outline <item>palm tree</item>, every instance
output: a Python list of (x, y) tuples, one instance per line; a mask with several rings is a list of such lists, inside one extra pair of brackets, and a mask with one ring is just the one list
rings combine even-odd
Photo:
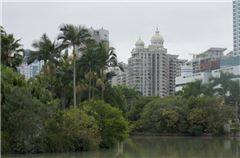
[[(124, 71), (122, 65), (118, 63), (117, 56), (114, 51), (116, 50), (112, 47), (109, 47), (107, 43), (103, 42), (100, 42), (98, 46), (99, 62), (99, 71), (98, 73), (100, 77), (98, 80), (98, 84), (101, 85), (101, 98), (103, 99), (104, 97), (105, 83), (114, 75), (110, 69), (113, 68), (118, 68), (122, 71)], [(109, 72), (106, 72), (107, 71)]]
[(64, 48), (64, 45), (58, 45), (56, 41), (54, 41), (52, 42), (49, 37), (45, 34), (43, 34), (40, 39), (39, 41), (34, 41), (32, 45), (36, 50), (37, 51), (31, 51), (29, 56), (28, 59), (28, 64), (30, 64), (34, 62), (35, 60), (39, 61), (43, 60), (44, 62), (44, 66), (49, 60), (52, 63), (56, 62), (56, 59), (60, 57), (61, 50)]
[(99, 52), (98, 51), (99, 47), (97, 45), (95, 41), (88, 41), (86, 47), (83, 51), (83, 55), (81, 59), (78, 64), (82, 69), (85, 73), (84, 76), (87, 81), (88, 79), (88, 98), (90, 101), (91, 97), (94, 97), (94, 84), (93, 82), (95, 78), (96, 80), (96, 73), (99, 67), (100, 60), (99, 56)]
[(218, 95), (224, 98), (224, 102), (228, 101), (227, 102), (227, 103), (234, 104), (236, 112), (236, 117), (238, 120), (238, 106), (240, 99), (240, 85), (239, 81), (237, 81), (231, 80), (236, 77), (238, 77), (231, 74), (225, 73), (221, 73), (220, 76), (220, 78), (212, 78), (211, 81), (212, 86), (214, 90), (214, 94), (217, 95)]
[(56, 81), (57, 79), (56, 86), (56, 92), (60, 99), (61, 97), (62, 99), (62, 107), (65, 108), (67, 104), (68, 92), (71, 87), (72, 83), (70, 82), (72, 81), (71, 76), (73, 72), (72, 73), (71, 62), (72, 58), (69, 58), (68, 54), (68, 50), (66, 50), (64, 54), (61, 57), (57, 63), (56, 72)]
[(73, 93), (74, 103), (74, 107), (76, 107), (76, 61), (77, 55), (80, 49), (81, 48), (83, 47), (88, 39), (90, 39), (90, 35), (87, 29), (86, 29), (81, 26), (75, 26), (70, 24), (66, 24), (60, 27), (61, 34), (59, 34), (58, 39), (58, 40), (62, 40), (63, 44), (68, 46), (68, 48), (72, 49), (73, 61)]
[(13, 35), (14, 34), (7, 34), (4, 30), (2, 26), (0, 27), (1, 37), (1, 63), (6, 66), (14, 68), (16, 71), (17, 69), (17, 67), (22, 63), (23, 57), (22, 53), (23, 53), (22, 45), (19, 43), (20, 39), (18, 39), (16, 40)]

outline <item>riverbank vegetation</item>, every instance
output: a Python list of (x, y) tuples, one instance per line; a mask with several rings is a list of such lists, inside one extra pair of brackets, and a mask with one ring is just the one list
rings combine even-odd
[[(202, 85), (200, 81), (195, 82), (185, 87), (183, 91), (179, 92), (174, 96), (162, 97), (143, 97), (141, 93), (125, 86), (111, 86), (111, 79), (114, 75), (114, 69), (117, 68), (123, 70), (117, 59), (114, 48), (110, 47), (109, 43), (93, 41), (85, 28), (81, 26), (67, 25), (62, 25), (55, 41), (53, 41), (44, 33), (39, 40), (33, 41), (33, 49), (27, 59), (22, 56), (23, 50), (19, 40), (16, 40), (12, 34), (7, 34), (2, 27), (1, 29), (1, 139), (2, 153), (30, 153), (53, 152), (63, 152), (86, 151), (99, 148), (111, 148), (117, 143), (125, 140), (130, 132), (130, 134), (138, 132), (144, 133), (148, 132), (157, 133), (180, 133), (194, 135), (201, 135), (205, 133), (212, 133), (216, 135), (224, 134), (222, 126), (230, 120), (234, 120), (238, 117), (239, 95), (239, 83), (228, 78), (232, 76), (222, 74), (221, 78), (212, 80), (208, 85)], [(30, 64), (35, 61), (44, 61), (44, 66), (38, 75), (27, 80), (17, 70), (24, 59)]]
[[(157, 97), (143, 97), (135, 102), (131, 107), (127, 115), (129, 120), (131, 123), (131, 133), (143, 133), (148, 132), (157, 134), (158, 133), (162, 134), (175, 133), (190, 135), (197, 135), (197, 136), (205, 134), (222, 135), (224, 134), (224, 124), (231, 122), (238, 123), (239, 115), (240, 88), (240, 84), (238, 80), (234, 80), (233, 78), (238, 76), (233, 76), (230, 74), (221, 74), (221, 78), (212, 78), (208, 84), (203, 84), (199, 81), (194, 82), (183, 88), (183, 90), (179, 92), (174, 96), (165, 97), (161, 98)], [(235, 129), (239, 130), (239, 126)]]
[[(22, 55), (23, 51), (20, 40), (16, 40), (12, 34), (7, 34), (1, 27), (1, 36), (2, 40), (1, 45), (1, 108), (2, 116), (1, 133), (2, 153), (28, 153), (51, 152), (84, 151), (99, 148), (109, 148), (122, 141), (128, 136), (128, 122), (124, 115), (124, 109), (121, 109), (127, 100), (123, 93), (124, 89), (111, 87), (110, 80), (113, 75), (112, 68), (121, 68), (118, 62), (114, 49), (104, 42), (98, 43), (90, 39), (90, 36), (85, 28), (81, 26), (65, 25), (60, 27), (60, 32), (56, 41), (51, 41), (47, 35), (43, 34), (40, 39), (33, 42), (33, 49), (27, 59), (23, 59)], [(23, 75), (17, 73), (17, 67), (21, 64), (23, 60), (27, 60), (29, 64), (35, 61), (44, 61), (44, 65), (40, 73), (36, 77), (26, 80)], [(81, 59), (79, 56), (81, 50)]]

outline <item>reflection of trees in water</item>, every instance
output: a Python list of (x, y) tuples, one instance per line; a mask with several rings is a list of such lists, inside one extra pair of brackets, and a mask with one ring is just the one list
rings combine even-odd
[(92, 151), (88, 152), (76, 153), (52, 154), (45, 154), (9, 156), (3, 156), (3, 158), (156, 158), (160, 157), (169, 158), (215, 158), (240, 158), (240, 140), (224, 138), (212, 138), (190, 137), (148, 137), (140, 136), (138, 137), (133, 137), (125, 141), (124, 144), (120, 144), (113, 149)]
[[(227, 148), (224, 145), (224, 141), (227, 141), (222, 138), (210, 138), (188, 137), (133, 137), (132, 140), (136, 146), (132, 145), (128, 147), (127, 143), (124, 147), (124, 154), (128, 154), (135, 158), (135, 157), (144, 158), (150, 158), (159, 156), (175, 158), (180, 157), (186, 157), (184, 158), (191, 157), (199, 158), (206, 157), (225, 157), (232, 158), (239, 157), (239, 141), (233, 140), (229, 140), (231, 145), (231, 146)], [(130, 147), (134, 147), (133, 149)]]

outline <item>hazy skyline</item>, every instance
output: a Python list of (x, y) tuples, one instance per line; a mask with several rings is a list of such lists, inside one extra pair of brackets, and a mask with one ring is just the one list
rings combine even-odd
[(191, 58), (190, 53), (200, 53), (211, 47), (223, 47), (228, 48), (226, 53), (232, 50), (232, 4), (231, 2), (181, 2), (169, 3), (165, 2), (157, 3), (126, 3), (117, 2), (113, 3), (96, 3), (76, 2), (66, 3), (61, 2), (27, 3), (5, 3), (3, 5), (3, 15), (2, 20), (5, 30), (9, 33), (13, 33), (18, 38), (22, 38), (21, 41), (25, 49), (32, 49), (31, 44), (34, 40), (38, 40), (43, 33), (47, 33), (51, 39), (55, 39), (59, 31), (59, 25), (64, 23), (79, 24), (98, 29), (102, 27), (110, 31), (110, 43), (115, 48), (120, 61), (126, 62), (131, 55), (130, 53), (140, 35), (146, 46), (150, 43), (151, 37), (154, 33), (157, 26), (165, 41), (164, 45), (168, 50), (168, 54), (178, 54), (182, 58)]

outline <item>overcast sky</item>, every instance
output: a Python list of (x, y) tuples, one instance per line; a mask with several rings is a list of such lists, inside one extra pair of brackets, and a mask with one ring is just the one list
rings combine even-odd
[(22, 3), (13, 2), (9, 3), (5, 2), (3, 4), (2, 24), (8, 33), (13, 33), (18, 38), (22, 38), (21, 41), (25, 48), (31, 48), (31, 43), (39, 38), (43, 33), (47, 33), (51, 39), (55, 39), (59, 31), (59, 25), (64, 23), (79, 24), (98, 29), (102, 27), (110, 31), (110, 44), (116, 48), (117, 54), (120, 60), (126, 62), (137, 39), (140, 36), (147, 46), (157, 26), (165, 41), (164, 45), (168, 50), (168, 54), (178, 54), (182, 58), (191, 59), (190, 53), (200, 53), (206, 50), (210, 47), (223, 47), (228, 48), (226, 53), (232, 50), (232, 6), (231, 1), (207, 2), (181, 2), (140, 3), (134, 2), (126, 2), (122, 3), (118, 2), (112, 3), (108, 2), (103, 3), (71, 2), (54, 2), (32, 3), (28, 2)]

